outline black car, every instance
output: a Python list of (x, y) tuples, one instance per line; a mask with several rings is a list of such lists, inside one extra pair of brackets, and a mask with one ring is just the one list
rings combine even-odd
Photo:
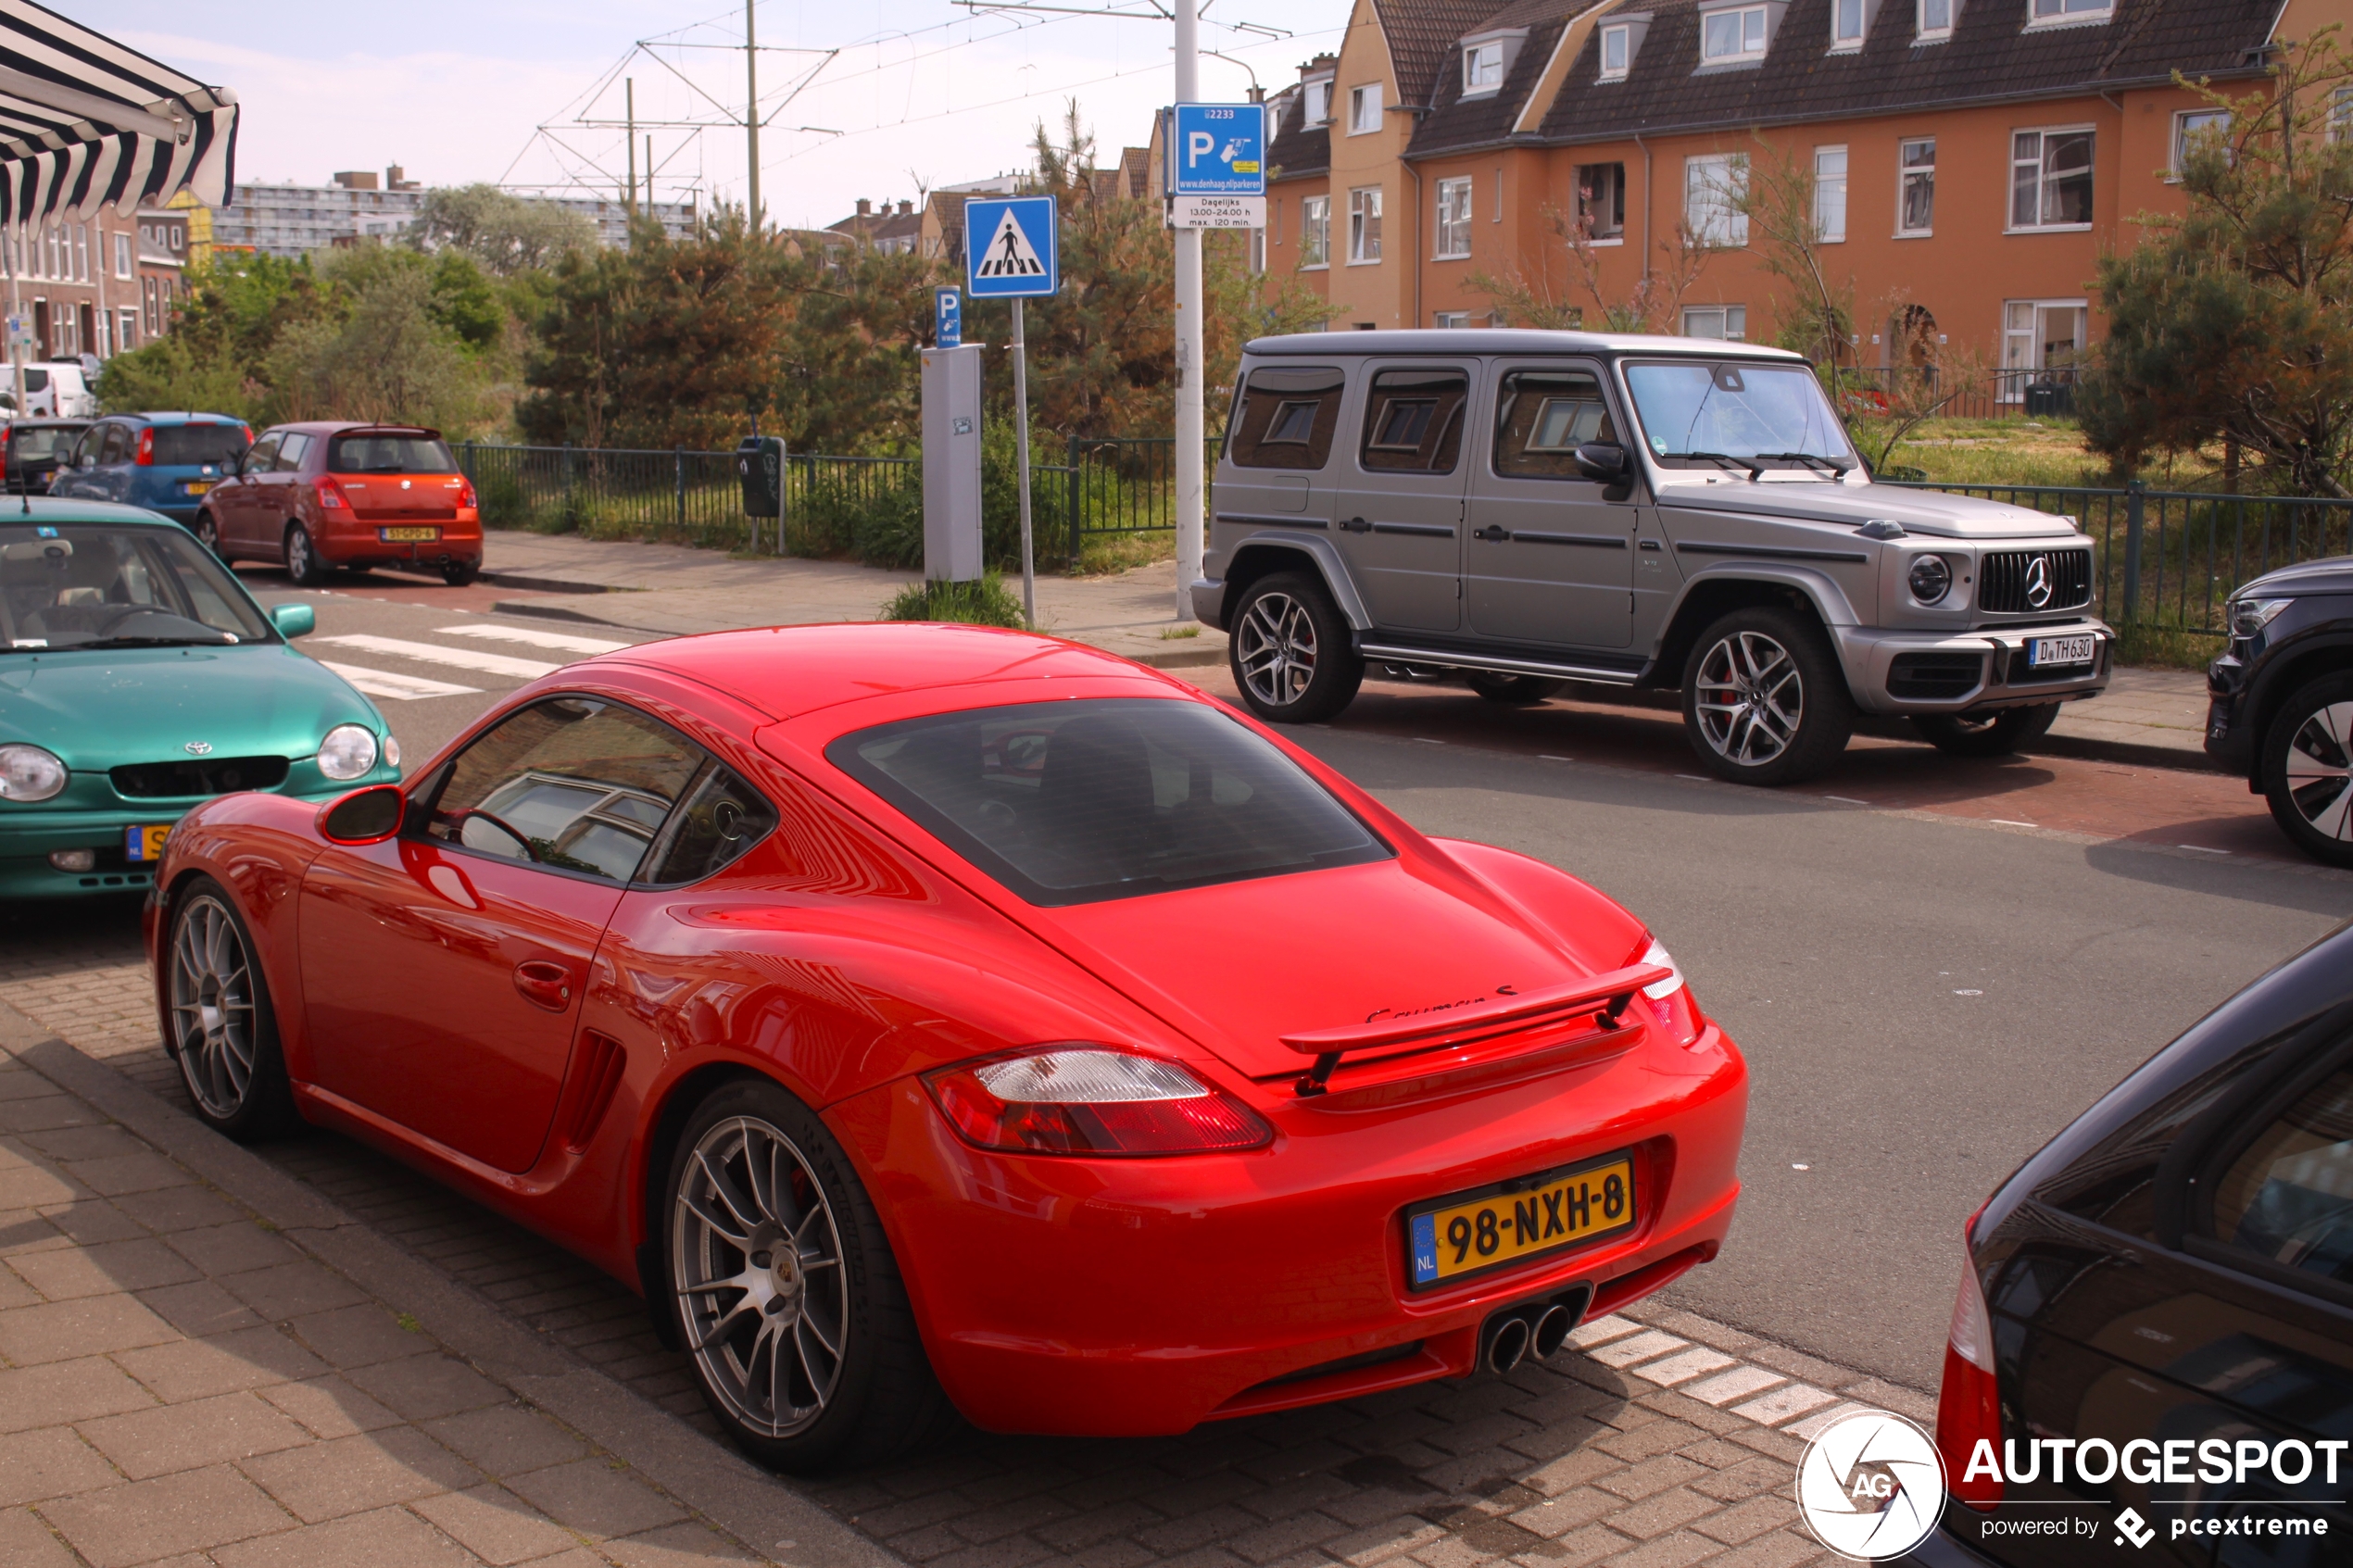
[(2353, 924), (2346, 925), (2249, 985), (2138, 1069), (2010, 1177), (1970, 1222), (1936, 1426), (1951, 1496), (1940, 1527), (1906, 1560), (1931, 1568), (2041, 1568), (2093, 1562), (2313, 1568), (2353, 1562)]
[(86, 420), (35, 419), (16, 420), (6, 426), (5, 447), (0, 449), (0, 483), (8, 494), (47, 494), (56, 472), (66, 461), (79, 437), (94, 422)]
[(2353, 869), (2353, 556), (2284, 567), (2241, 587), (2228, 604), (2232, 642), (2208, 669), (2209, 709), (2205, 744), (2208, 753), (2247, 778), (2251, 793), (2263, 794), (2281, 830), (2308, 855), (2331, 864)]

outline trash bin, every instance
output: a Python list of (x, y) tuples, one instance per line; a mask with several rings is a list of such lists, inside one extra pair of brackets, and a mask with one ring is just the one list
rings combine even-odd
[(2072, 413), (2072, 386), (2051, 382), (2036, 382), (2026, 386), (2024, 396), (2024, 411), (2029, 418), (2063, 417)]
[(782, 517), (784, 443), (782, 438), (747, 435), (736, 448), (736, 463), (740, 482), (744, 512), (749, 518), (774, 519)]

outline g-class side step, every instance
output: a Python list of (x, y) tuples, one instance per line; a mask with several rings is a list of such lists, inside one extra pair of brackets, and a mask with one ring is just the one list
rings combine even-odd
[(1628, 686), (1637, 684), (1647, 667), (1646, 661), (1628, 660), (1623, 664), (1606, 665), (1570, 663), (1448, 647), (1360, 640), (1357, 650), (1368, 660), (1484, 671)]

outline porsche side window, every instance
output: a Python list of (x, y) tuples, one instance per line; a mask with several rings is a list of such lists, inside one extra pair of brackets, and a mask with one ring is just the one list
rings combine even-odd
[(517, 711), (475, 741), (454, 763), (425, 825), (428, 837), (477, 852), (620, 882), (630, 880), (704, 758), (699, 749), (667, 726), (622, 704), (584, 697), (556, 697)]
[(728, 768), (714, 766), (705, 775), (679, 813), (658, 868), (646, 880), (661, 884), (691, 884), (713, 874), (736, 859), (775, 827), (778, 815), (771, 804)]
[(1251, 371), (1231, 421), (1228, 451), (1235, 465), (1247, 468), (1320, 470), (1328, 460), (1346, 379), (1337, 367), (1261, 367)]
[(1444, 369), (1383, 370), (1374, 377), (1368, 393), (1360, 466), (1367, 472), (1451, 473), (1457, 468), (1468, 378), (1460, 369)]
[(1592, 442), (1617, 442), (1617, 436), (1597, 378), (1590, 372), (1571, 370), (1511, 370), (1504, 373), (1498, 384), (1492, 470), (1500, 477), (1582, 481), (1573, 457), (1578, 446)]
[(1091, 699), (967, 710), (858, 731), (829, 745), (827, 757), (990, 876), (1035, 905), (1063, 906), (1386, 859), (1392, 853), (1356, 817), (1273, 746), (1204, 704), (1168, 700)]
[(2353, 1286), (2353, 1068), (2346, 1066), (2308, 1090), (2266, 1127), (2231, 1164), (2216, 1187), (2213, 1218), (2216, 1239), (2246, 1249), (2273, 1264), (2342, 1286)]

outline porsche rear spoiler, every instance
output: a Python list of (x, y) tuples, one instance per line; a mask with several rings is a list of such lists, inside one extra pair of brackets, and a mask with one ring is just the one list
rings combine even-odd
[(1370, 1049), (1403, 1047), (1435, 1048), (1466, 1046), (1531, 1027), (1567, 1022), (1584, 1016), (1596, 1016), (1605, 1029), (1616, 1029), (1638, 991), (1673, 976), (1673, 970), (1655, 964), (1638, 964), (1527, 994), (1505, 991), (1493, 997), (1403, 1017), (1378, 1018), (1363, 1023), (1279, 1036), (1283, 1046), (1315, 1060), (1308, 1072), (1298, 1080), (1295, 1090), (1303, 1098), (1324, 1094), (1327, 1079), (1345, 1054)]

